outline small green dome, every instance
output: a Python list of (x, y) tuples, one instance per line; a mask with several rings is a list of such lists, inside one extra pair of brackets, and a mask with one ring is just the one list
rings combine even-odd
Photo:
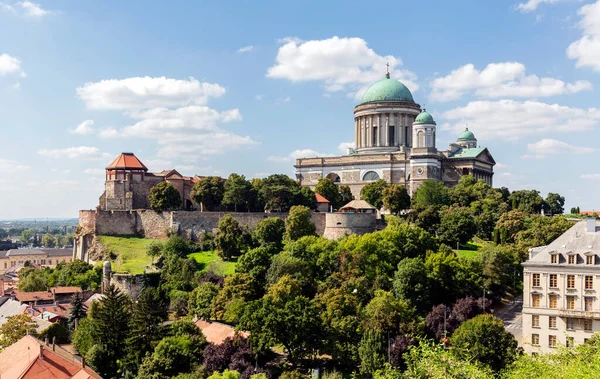
[(414, 103), (413, 96), (407, 87), (399, 81), (392, 79), (391, 80), (388, 75), (387, 77), (374, 83), (367, 89), (362, 98), (361, 104), (365, 103), (395, 101), (404, 101)]
[(458, 141), (463, 141), (476, 140), (476, 139), (473, 133), (466, 128), (460, 135), (458, 139)]
[(416, 118), (413, 124), (436, 124), (432, 116), (424, 109), (423, 110)]

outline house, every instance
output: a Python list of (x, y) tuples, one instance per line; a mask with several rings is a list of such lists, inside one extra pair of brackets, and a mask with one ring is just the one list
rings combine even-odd
[(330, 202), (326, 198), (321, 195), (317, 193), (315, 193), (316, 205), (316, 211), (321, 212), (329, 212), (330, 210)]

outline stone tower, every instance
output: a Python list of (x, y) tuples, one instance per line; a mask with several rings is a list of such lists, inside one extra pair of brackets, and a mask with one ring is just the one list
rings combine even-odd
[(412, 125), (413, 135), (413, 143), (410, 155), (410, 175), (409, 188), (411, 195), (415, 192), (419, 186), (423, 181), (428, 179), (441, 180), (442, 168), (441, 160), (436, 147), (436, 123), (431, 115), (424, 109), (415, 119)]

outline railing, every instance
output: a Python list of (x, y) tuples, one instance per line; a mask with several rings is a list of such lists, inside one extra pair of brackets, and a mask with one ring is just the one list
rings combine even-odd
[(564, 317), (577, 318), (596, 319), (600, 320), (600, 312), (587, 311), (568, 309), (566, 309), (562, 308), (564, 309), (559, 309), (559, 316)]

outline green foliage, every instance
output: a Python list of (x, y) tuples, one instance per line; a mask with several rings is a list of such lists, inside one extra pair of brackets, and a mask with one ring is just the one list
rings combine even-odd
[(206, 340), (204, 336), (192, 335), (177, 335), (163, 338), (158, 344), (151, 355), (143, 359), (142, 363), (139, 370), (138, 377), (143, 378), (147, 378), (156, 373), (169, 377), (176, 375), (180, 373), (190, 372), (195, 365), (199, 364), (202, 360), (203, 350), (206, 345)]
[(279, 379), (306, 379), (309, 377), (297, 371), (285, 371), (280, 375)]
[[(236, 274), (226, 277), (224, 286), (213, 300), (211, 308), (211, 313), (213, 318), (219, 320), (223, 320), (226, 313), (230, 307), (238, 306), (240, 301), (245, 302), (256, 299), (256, 283), (253, 277), (247, 274), (237, 273)], [(237, 321), (237, 314), (232, 314), (230, 319), (225, 321)]]
[(69, 328), (73, 331), (75, 330), (75, 327), (78, 322), (86, 317), (86, 312), (84, 303), (83, 299), (79, 293), (76, 293), (71, 302), (71, 310), (68, 321)]
[(304, 236), (314, 235), (316, 231), (316, 227), (312, 221), (309, 208), (302, 206), (293, 206), (290, 210), (289, 214), (285, 221), (285, 230), (284, 239), (294, 241)]
[(438, 230), (438, 237), (441, 242), (450, 246), (455, 246), (459, 243), (463, 244), (469, 241), (475, 235), (476, 227), (474, 220), (469, 209), (464, 207), (448, 207), (441, 212), (440, 223)]
[(231, 215), (227, 214), (219, 220), (218, 226), (214, 241), (215, 246), (220, 257), (226, 261), (231, 259), (232, 257), (241, 255), (246, 248), (243, 237), (243, 231), (238, 222)]
[(399, 299), (403, 299), (421, 314), (428, 312), (433, 304), (432, 303), (431, 281), (428, 275), (428, 271), (422, 258), (416, 257), (414, 258), (404, 258), (398, 265), (398, 270), (395, 272), (393, 285), (394, 293)]
[(410, 208), (410, 197), (407, 190), (405, 186), (401, 185), (392, 185), (387, 186), (383, 191), (382, 196), (382, 201), (384, 208), (388, 210), (393, 214), (398, 214), (402, 210)]
[(267, 272), (271, 264), (271, 258), (273, 254), (273, 250), (268, 247), (261, 247), (250, 250), (241, 256), (236, 267), (236, 272), (250, 274), (261, 288), (265, 284)]
[(340, 207), (345, 205), (351, 201), (355, 199), (354, 196), (351, 191), (350, 187), (346, 185), (341, 185), (340, 187), (339, 185), (340, 201)]
[(396, 299), (391, 292), (380, 290), (376, 290), (373, 299), (367, 305), (364, 310), (363, 322), (365, 330), (375, 330), (383, 333), (395, 330), (401, 322), (409, 322), (412, 315), (409, 311), (407, 303), (403, 301)]
[(513, 209), (517, 209), (528, 214), (539, 214), (545, 205), (544, 199), (540, 196), (539, 191), (535, 190), (518, 190), (511, 193), (508, 199)]
[(247, 210), (250, 206), (249, 201), (251, 197), (252, 186), (250, 182), (246, 180), (245, 176), (232, 173), (225, 182), (224, 187), (224, 192), (222, 202), (223, 205), (229, 208), (233, 207), (235, 212)]
[(56, 238), (52, 235), (50, 233), (46, 233), (42, 238), (42, 244), (43, 246), (48, 248), (52, 248), (56, 246)]
[(281, 249), (282, 242), (285, 231), (285, 221), (278, 217), (270, 217), (260, 221), (256, 226), (253, 232), (254, 241), (260, 246), (267, 246), (265, 245), (273, 246), (277, 250)]
[(543, 246), (547, 245), (553, 241), (561, 235), (567, 230), (572, 227), (574, 223), (562, 217), (543, 217), (534, 215), (526, 220), (527, 228), (518, 232), (515, 237), (515, 241), (522, 246), (528, 247)]
[(177, 317), (181, 317), (187, 315), (189, 311), (189, 306), (190, 292), (186, 291), (178, 290), (172, 290), (169, 295), (170, 300), (169, 305), (169, 311), (174, 312)]
[(315, 187), (315, 192), (321, 195), (328, 200), (332, 206), (336, 209), (345, 204), (341, 203), (342, 199), (339, 188), (331, 179), (327, 178), (320, 179)]
[(385, 360), (385, 339), (381, 331), (372, 329), (367, 329), (363, 334), (358, 350), (361, 362), (360, 371), (365, 375), (372, 376), (374, 372), (383, 367)]
[(71, 262), (61, 262), (53, 269), (49, 271), (48, 280), (48, 287), (63, 286), (76, 286), (80, 287), (84, 290), (94, 290), (99, 288), (102, 278), (102, 273), (101, 268), (97, 268), (85, 262), (78, 260)]
[(545, 204), (548, 211), (553, 215), (558, 215), (564, 213), (564, 208), (565, 198), (557, 193), (548, 193), (548, 194), (545, 200)]
[[(514, 210), (514, 209), (510, 211), (501, 215), (496, 224), (496, 228), (500, 230), (502, 243), (512, 242), (516, 236), (517, 233), (521, 231), (526, 229), (526, 222), (528, 215), (524, 212), (520, 210)], [(503, 238), (502, 233), (506, 233), (506, 238)], [(503, 232), (504, 229), (507, 232)]]
[(76, 329), (73, 334), (72, 338), (72, 342), (76, 349), (78, 353), (82, 356), (86, 356), (88, 351), (91, 349), (95, 342), (97, 325), (94, 319), (88, 318), (84, 318), (79, 321)]
[(368, 203), (379, 209), (383, 206), (383, 194), (384, 190), (389, 185), (382, 178), (376, 181), (368, 184), (363, 187), (360, 192), (360, 197)]
[(47, 328), (40, 333), (40, 339), (43, 340), (48, 339), (51, 344), (54, 340), (58, 344), (65, 344), (69, 343), (70, 338), (70, 334), (68, 330), (58, 322), (52, 324)]
[(45, 269), (36, 269), (32, 267), (25, 267), (20, 270), (18, 274), (19, 278), (18, 286), (19, 290), (25, 292), (44, 291), (48, 290), (48, 274), (49, 270)]
[(30, 334), (34, 335), (36, 334), (35, 330), (38, 326), (37, 322), (33, 321), (27, 314), (19, 314), (17, 315), (7, 317), (6, 322), (0, 326), (0, 348), (4, 349), (23, 338), (25, 335)]
[(151, 207), (154, 211), (161, 212), (168, 210), (172, 210), (180, 208), (182, 203), (181, 196), (179, 192), (171, 183), (165, 181), (159, 183), (151, 188), (148, 198)]
[(477, 361), (497, 372), (503, 369), (515, 361), (518, 355), (517, 346), (517, 342), (511, 333), (505, 330), (503, 321), (491, 315), (483, 314), (466, 321), (458, 327), (450, 339), (452, 353), (459, 358), (469, 361)]
[(225, 189), (223, 181), (219, 176), (206, 176), (195, 183), (193, 189), (192, 187), (191, 195), (195, 202), (202, 205), (207, 210), (213, 210), (220, 206), (223, 200)]
[(302, 188), (297, 182), (286, 175), (282, 174), (275, 174), (266, 178), (259, 183), (254, 182), (259, 188), (259, 196), (264, 202), (264, 210), (274, 210), (282, 212), (288, 211), (293, 205), (306, 205), (310, 206), (311, 201), (314, 205), (314, 194), (312, 194), (312, 199), (308, 198), (311, 194), (306, 192), (302, 193)]
[(205, 319), (210, 319), (211, 313), (211, 305), (214, 299), (217, 295), (219, 291), (219, 287), (212, 283), (208, 282), (204, 282), (199, 284), (190, 294), (189, 303), (189, 312), (194, 316)]
[(442, 182), (434, 180), (426, 180), (422, 182), (413, 195), (412, 201), (413, 207), (420, 207), (425, 208), (429, 206), (434, 206), (438, 207), (450, 204), (450, 199), (447, 187)]
[(221, 373), (216, 372), (211, 375), (206, 379), (240, 379), (241, 377), (240, 373), (236, 371), (230, 371), (228, 368)]
[(419, 207), (414, 208), (413, 212), (410, 213), (408, 217), (409, 222), (425, 230), (432, 235), (436, 235), (439, 227), (440, 221), (440, 212), (437, 206)]

